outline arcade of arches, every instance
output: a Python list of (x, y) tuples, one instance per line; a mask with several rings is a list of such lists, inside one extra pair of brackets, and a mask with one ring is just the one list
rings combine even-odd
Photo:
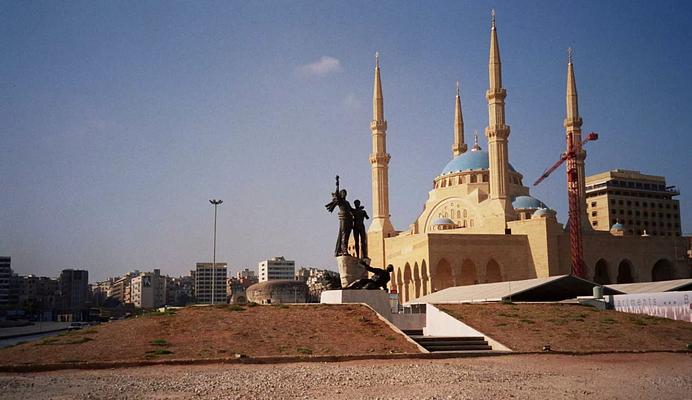
[(660, 259), (648, 270), (644, 267), (641, 269), (636, 268), (630, 260), (626, 259), (620, 260), (617, 264), (611, 263), (602, 258), (596, 262), (591, 278), (593, 282), (605, 285), (612, 284), (630, 283), (644, 281), (662, 281), (675, 279), (674, 268), (672, 262), (666, 259)]
[(500, 264), (492, 258), (485, 263), (481, 263), (468, 258), (463, 259), (453, 264), (445, 258), (441, 258), (429, 271), (426, 259), (419, 262), (413, 262), (413, 267), (409, 261), (402, 266), (395, 266), (391, 281), (391, 288), (399, 293), (403, 304), (420, 297), (451, 287), (470, 285), (481, 283), (492, 283), (502, 281), (502, 270)]
[[(399, 293), (402, 304), (418, 298), (450, 287), (472, 285), (480, 283), (491, 283), (503, 281), (502, 267), (493, 257), (484, 263), (469, 258), (465, 258), (451, 262), (446, 258), (442, 258), (433, 266), (429, 268), (426, 260), (408, 262), (401, 266), (395, 266), (391, 282), (391, 288)], [(637, 268), (629, 259), (620, 259), (617, 263), (601, 258), (595, 264), (591, 273), (590, 279), (599, 284), (631, 283), (641, 281), (642, 277), (649, 276), (651, 281), (658, 281), (675, 279), (673, 263), (666, 259), (659, 259), (649, 270)]]

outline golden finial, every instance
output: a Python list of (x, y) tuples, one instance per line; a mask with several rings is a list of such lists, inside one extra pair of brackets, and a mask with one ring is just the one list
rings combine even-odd
[(375, 54), (376, 62), (376, 68), (379, 68), (380, 66), (380, 52), (378, 51), (377, 50)]
[(458, 80), (456, 82), (456, 94), (458, 98), (460, 95), (460, 84)]
[(573, 50), (570, 46), (567, 51), (568, 55), (568, 64), (572, 64), (573, 62)]
[(496, 13), (494, 7), (491, 11), (491, 25), (492, 29), (495, 29), (496, 25), (495, 21)]

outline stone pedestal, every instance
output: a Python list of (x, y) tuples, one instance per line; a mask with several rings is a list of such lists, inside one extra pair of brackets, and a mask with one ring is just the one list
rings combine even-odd
[(320, 303), (325, 304), (343, 304), (364, 303), (368, 305), (383, 317), (390, 321), (392, 320), (392, 315), (391, 306), (389, 300), (389, 294), (383, 290), (328, 290), (321, 293)]
[(349, 284), (362, 278), (367, 278), (367, 270), (359, 264), (360, 259), (347, 255), (336, 257), (341, 281), (342, 288), (346, 288)]

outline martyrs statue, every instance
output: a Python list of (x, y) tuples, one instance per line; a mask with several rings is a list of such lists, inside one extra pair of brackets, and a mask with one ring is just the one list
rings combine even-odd
[(364, 223), (364, 219), (369, 219), (369, 217), (363, 206), (359, 205), (361, 204), (360, 200), (354, 200), (354, 207), (351, 212), (353, 217), (353, 233), (355, 245), (356, 256), (360, 258), (367, 258), (367, 235)]
[(390, 275), (393, 270), (393, 266), (389, 265), (386, 269), (373, 268), (362, 260), (358, 263), (369, 272), (373, 274), (370, 278), (363, 278), (353, 282), (346, 287), (346, 289), (354, 289), (377, 290), (381, 289), (388, 290), (387, 285), (390, 280)]
[(336, 179), (336, 190), (332, 194), (332, 201), (324, 206), (332, 213), (337, 206), (339, 209), (338, 215), (339, 219), (339, 231), (336, 243), (335, 252), (336, 257), (344, 255), (348, 255), (348, 244), (352, 229), (353, 229), (353, 221), (352, 208), (350, 204), (346, 199), (347, 193), (345, 189), (339, 189), (339, 177), (337, 174)]

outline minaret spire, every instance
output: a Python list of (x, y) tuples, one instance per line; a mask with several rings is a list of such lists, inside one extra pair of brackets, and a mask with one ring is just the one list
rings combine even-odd
[(369, 158), (371, 165), (372, 191), (372, 221), (368, 231), (368, 254), (371, 258), (371, 265), (383, 268), (385, 267), (384, 239), (393, 235), (394, 229), (390, 220), (388, 190), (388, 164), (391, 158), (386, 149), (386, 138), (387, 122), (384, 117), (383, 95), (380, 72), (380, 61), (379, 52), (376, 52), (375, 73), (373, 91), (373, 119), (370, 124), (372, 141), (372, 152)]
[(455, 112), (454, 135), (454, 143), (452, 147), (453, 155), (455, 157), (467, 151), (467, 146), (464, 141), (464, 126), (460, 95), (460, 89), (459, 80), (456, 83), (456, 95)]
[(374, 82), (373, 105), (373, 121), (384, 121), (384, 113), (383, 98), (381, 82), (380, 71), (380, 61), (379, 50), (375, 55), (375, 75)]
[(581, 216), (582, 225), (582, 229), (591, 229), (586, 212), (585, 187), (585, 171), (584, 162), (586, 157), (586, 153), (582, 146), (582, 138), (581, 129), (583, 122), (579, 113), (577, 92), (573, 61), (573, 51), (571, 47), (568, 50), (566, 89), (566, 115), (564, 123), (567, 145), (569, 149), (570, 143), (576, 154), (577, 187), (579, 194), (579, 212)]
[(494, 9), (491, 14), (492, 18), (488, 69), (489, 73), (489, 87), (486, 93), (488, 104), (489, 119), (485, 134), (488, 139), (488, 143), (490, 178), (490, 198), (503, 200), (505, 210), (511, 211), (507, 201), (508, 192), (508, 137), (510, 133), (510, 128), (505, 122), (505, 105), (506, 91), (502, 86), (500, 53), (495, 20), (495, 14)]

